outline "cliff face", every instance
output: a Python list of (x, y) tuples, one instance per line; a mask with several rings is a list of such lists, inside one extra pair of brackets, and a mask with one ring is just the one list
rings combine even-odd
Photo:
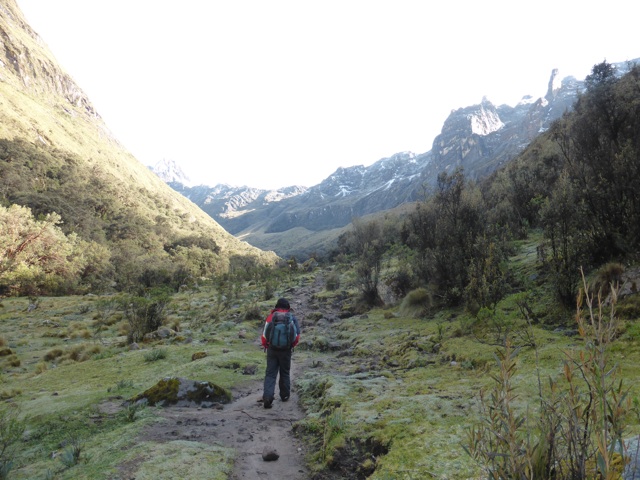
[(27, 23), (14, 0), (3, 0), (0, 6), (0, 37), (2, 44), (0, 48), (0, 69), (2, 81), (12, 84), (16, 88), (23, 89), (34, 95), (55, 96), (72, 106), (80, 109), (93, 118), (98, 115), (89, 99), (68, 74), (62, 69), (37, 33)]
[(432, 150), (433, 162), (429, 167), (429, 175), (432, 179), (439, 171), (449, 171), (457, 167), (463, 167), (468, 176), (476, 178), (490, 173), (515, 157), (538, 135), (548, 129), (553, 121), (561, 117), (564, 112), (570, 109), (577, 96), (584, 88), (584, 82), (578, 81), (573, 77), (567, 77), (560, 81), (556, 68), (551, 74), (546, 95), (537, 99), (526, 97), (514, 107), (506, 105), (496, 106), (484, 98), (481, 104), (454, 110), (445, 122), (440, 135), (435, 138)]

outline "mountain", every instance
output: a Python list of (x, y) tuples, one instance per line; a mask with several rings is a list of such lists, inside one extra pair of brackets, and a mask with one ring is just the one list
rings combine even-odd
[[(283, 257), (293, 255), (305, 256), (317, 251), (325, 251), (340, 233), (356, 218), (395, 208), (408, 202), (414, 202), (435, 186), (439, 173), (462, 167), (469, 178), (479, 178), (487, 175), (518, 156), (534, 138), (549, 128), (552, 123), (566, 112), (584, 90), (584, 82), (571, 76), (560, 78), (558, 69), (551, 72), (545, 96), (540, 98), (525, 97), (515, 106), (493, 104), (485, 98), (478, 104), (452, 111), (444, 123), (441, 132), (434, 140), (431, 151), (420, 154), (403, 152), (379, 160), (367, 168), (362, 165), (339, 169), (319, 184), (310, 188), (294, 187), (273, 191), (224, 185), (188, 187), (178, 183), (171, 183), (172, 187), (190, 199), (222, 225), (229, 232), (261, 248), (273, 250)], [(614, 64), (620, 74), (629, 70), (627, 63)]]
[(168, 184), (175, 183), (183, 185), (189, 185), (191, 182), (188, 177), (174, 160), (163, 159), (150, 168), (162, 181)]
[[(3, 47), (0, 51), (0, 206), (19, 205), (29, 207), (37, 218), (55, 212), (61, 216), (60, 227), (67, 236), (73, 234), (106, 250), (112, 270), (123, 276), (149, 269), (156, 262), (163, 263), (156, 271), (184, 262), (196, 263), (189, 255), (206, 250), (219, 271), (226, 270), (232, 258), (247, 257), (260, 262), (273, 263), (278, 259), (273, 252), (264, 252), (231, 235), (192, 202), (172, 189), (128, 152), (111, 133), (87, 96), (58, 63), (43, 41), (25, 20), (15, 0), (1, 0), (0, 5), (0, 37)], [(126, 269), (137, 262), (136, 270)]]

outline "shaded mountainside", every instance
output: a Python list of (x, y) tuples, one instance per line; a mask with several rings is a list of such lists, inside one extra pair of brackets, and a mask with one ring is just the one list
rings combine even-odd
[[(486, 176), (518, 156), (534, 138), (546, 130), (569, 109), (584, 90), (584, 82), (571, 76), (561, 79), (556, 68), (551, 74), (545, 96), (536, 99), (526, 95), (516, 106), (495, 105), (485, 98), (480, 104), (454, 110), (445, 121), (440, 134), (434, 140), (432, 150), (421, 154), (402, 152), (380, 160), (368, 167), (360, 166), (339, 169), (319, 184), (310, 188), (294, 187), (273, 191), (223, 185), (189, 187), (180, 182), (171, 182), (172, 187), (192, 200), (230, 232), (261, 248), (272, 249), (282, 256), (307, 254), (328, 247), (323, 242), (306, 245), (303, 240), (294, 244), (281, 241), (283, 236), (298, 235), (301, 231), (310, 238), (319, 239), (324, 231), (332, 240), (356, 218), (392, 209), (408, 202), (419, 200), (434, 187), (439, 173), (461, 167), (469, 178), (480, 178)], [(627, 63), (615, 64), (620, 74), (629, 70)]]
[(1, 0), (0, 5), (0, 140), (0, 201), (3, 206), (15, 204), (29, 207), (37, 215), (55, 212), (61, 215), (63, 230), (109, 246), (112, 252), (126, 248), (125, 241), (152, 256), (165, 256), (169, 245), (175, 245), (185, 238), (207, 238), (213, 240), (219, 267), (224, 268), (232, 256), (248, 256), (267, 262), (275, 262), (276, 256), (271, 252), (264, 252), (230, 235), (217, 222), (186, 198), (173, 190), (128, 152), (114, 137), (83, 91), (59, 65), (44, 43), (27, 23), (14, 0)]

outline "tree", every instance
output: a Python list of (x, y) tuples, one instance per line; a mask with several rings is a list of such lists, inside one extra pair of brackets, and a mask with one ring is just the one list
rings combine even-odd
[(582, 221), (584, 213), (581, 209), (581, 203), (577, 200), (578, 194), (572, 183), (570, 177), (566, 171), (559, 180), (551, 197), (546, 200), (541, 210), (541, 221), (544, 228), (544, 237), (549, 248), (543, 251), (549, 251), (549, 262), (553, 270), (556, 289), (559, 297), (568, 307), (572, 304), (576, 296), (579, 279), (579, 268), (585, 264), (589, 241), (589, 236), (586, 223)]
[(484, 207), (479, 189), (466, 183), (462, 169), (457, 169), (450, 175), (444, 172), (439, 175), (435, 194), (424, 201), (410, 218), (408, 225), (411, 231), (406, 237), (408, 244), (419, 252), (421, 275), (425, 284), (432, 284), (437, 294), (446, 304), (453, 305), (462, 302), (464, 290), (469, 280), (469, 264), (474, 255), (474, 242), (484, 233), (485, 225), (482, 212)]
[(588, 78), (588, 91), (576, 103), (575, 112), (553, 128), (553, 136), (560, 148), (570, 176), (575, 184), (576, 202), (584, 206), (582, 222), (592, 239), (593, 250), (589, 254), (598, 262), (605, 261), (614, 256), (633, 253), (640, 245), (640, 180), (640, 67), (634, 67), (629, 74), (618, 80), (613, 67), (605, 63), (594, 66), (592, 74)]
[(8, 208), (0, 207), (0, 291), (11, 294), (35, 294), (52, 291), (58, 283), (77, 278), (84, 265), (78, 251), (79, 240), (75, 234), (65, 236), (58, 226), (60, 222), (60, 216), (54, 213), (47, 215), (41, 220), (34, 219), (29, 208), (13, 205)]
[(588, 91), (592, 91), (596, 89), (607, 85), (616, 81), (617, 80), (616, 73), (616, 66), (607, 63), (605, 59), (602, 63), (594, 65), (592, 68), (592, 73), (585, 78), (585, 85)]
[(378, 289), (382, 264), (382, 258), (386, 249), (381, 224), (376, 221), (365, 222), (356, 218), (353, 222), (353, 229), (349, 238), (352, 249), (357, 259), (356, 264), (356, 271), (357, 281), (361, 289), (362, 297), (367, 305), (378, 305), (382, 304)]
[(506, 291), (506, 279), (501, 264), (505, 257), (497, 242), (484, 235), (478, 238), (474, 246), (475, 252), (470, 261), (469, 270), (469, 281), (466, 287), (465, 292), (466, 302), (467, 306), (474, 306), (473, 311), (476, 307), (480, 308), (483, 307), (491, 309), (495, 312), (495, 308), (498, 302), (504, 295)]

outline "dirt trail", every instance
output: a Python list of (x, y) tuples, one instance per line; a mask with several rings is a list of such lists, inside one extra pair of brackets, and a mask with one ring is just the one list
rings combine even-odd
[[(310, 474), (305, 464), (306, 447), (293, 435), (292, 424), (305, 417), (295, 387), (295, 382), (304, 369), (299, 355), (294, 352), (292, 364), (292, 391), (290, 401), (282, 402), (276, 392), (276, 398), (271, 409), (264, 409), (261, 401), (263, 385), (262, 377), (241, 388), (233, 391), (233, 401), (220, 410), (197, 408), (168, 407), (160, 410), (165, 420), (148, 428), (142, 434), (142, 439), (157, 442), (180, 440), (187, 440), (220, 445), (234, 449), (237, 453), (233, 472), (229, 480), (260, 480), (264, 479), (299, 480), (310, 479)], [(296, 315), (301, 319), (303, 334), (305, 313), (312, 311), (311, 302), (313, 293), (322, 289), (322, 279), (317, 277), (313, 284), (307, 285), (286, 293)], [(280, 455), (276, 461), (263, 461), (264, 448), (274, 450)], [(259, 371), (264, 372), (266, 360)]]

